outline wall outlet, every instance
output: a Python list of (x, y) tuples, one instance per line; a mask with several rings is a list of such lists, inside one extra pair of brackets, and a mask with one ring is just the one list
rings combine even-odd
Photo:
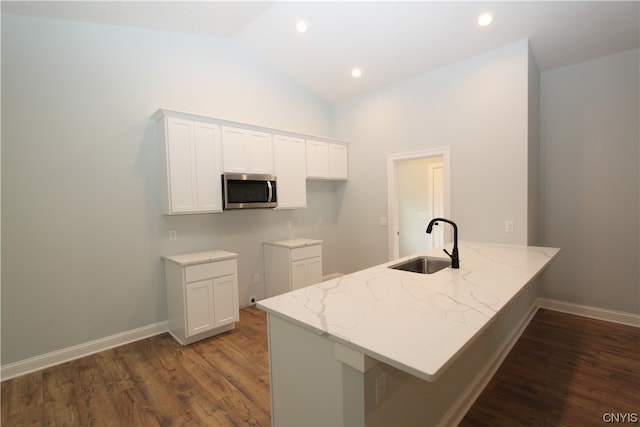
[(258, 283), (260, 280), (260, 274), (258, 273), (254, 273), (254, 283)]
[(376, 405), (379, 405), (382, 400), (386, 397), (387, 391), (387, 376), (385, 371), (375, 378), (375, 393)]
[(249, 297), (249, 305), (255, 305), (256, 303), (256, 297), (257, 296), (253, 295)]
[(170, 241), (174, 241), (177, 240), (177, 231), (169, 231), (169, 239)]
[(513, 233), (514, 231), (514, 221), (512, 220), (505, 220), (505, 232), (509, 233)]

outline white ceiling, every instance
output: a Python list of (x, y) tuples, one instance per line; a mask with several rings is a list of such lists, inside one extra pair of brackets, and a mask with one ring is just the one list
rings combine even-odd
[[(2, 12), (201, 34), (231, 38), (236, 40), (330, 102), (338, 102), (423, 73), (524, 38), (529, 38), (540, 69), (544, 71), (640, 47), (640, 1), (506, 1), (498, 2), (434, 1), (386, 2), (376, 1), (336, 2), (319, 1), (252, 2), (240, 1), (152, 1), (130, 2), (121, 1), (17, 2), (2, 1)], [(479, 28), (475, 22), (478, 15), (486, 10), (493, 13), (494, 21), (489, 27)], [(299, 18), (308, 21), (309, 31), (303, 34), (297, 32), (294, 27)], [(357, 66), (363, 70), (362, 78), (355, 80), (350, 75), (351, 69)]]

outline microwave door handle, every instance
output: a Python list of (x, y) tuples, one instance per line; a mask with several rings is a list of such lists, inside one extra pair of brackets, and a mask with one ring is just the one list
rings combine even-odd
[(271, 203), (272, 201), (272, 185), (271, 181), (267, 180), (268, 194), (268, 202)]

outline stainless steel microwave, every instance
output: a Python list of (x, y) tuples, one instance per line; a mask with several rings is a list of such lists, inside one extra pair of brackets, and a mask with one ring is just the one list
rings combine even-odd
[(277, 183), (276, 176), (270, 175), (246, 174), (236, 174), (224, 173), (222, 177), (223, 208), (226, 210), (233, 209), (260, 208), (272, 208), (277, 207)]

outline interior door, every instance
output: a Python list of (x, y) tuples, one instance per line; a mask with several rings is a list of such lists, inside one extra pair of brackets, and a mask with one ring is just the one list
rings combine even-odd
[(425, 157), (405, 160), (397, 162), (396, 173), (397, 201), (397, 229), (396, 236), (397, 240), (398, 256), (403, 257), (407, 256), (442, 245), (444, 241), (443, 231), (440, 227), (430, 235), (426, 233), (426, 228), (430, 220), (435, 217), (440, 217), (444, 215), (444, 169), (442, 157)]

